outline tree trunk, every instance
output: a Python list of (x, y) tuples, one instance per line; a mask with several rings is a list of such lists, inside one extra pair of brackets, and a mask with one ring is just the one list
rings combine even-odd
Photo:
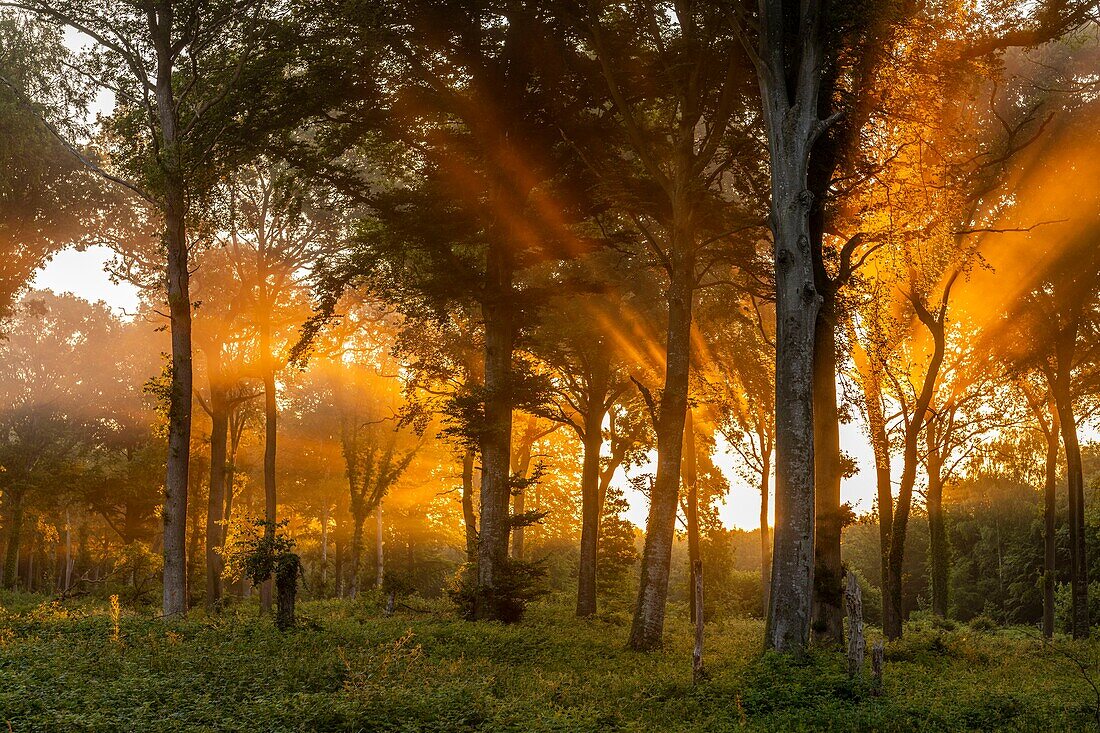
[(7, 541), (3, 571), (4, 587), (9, 588), (17, 588), (18, 576), (18, 559), (25, 519), (24, 495), (22, 491), (14, 491), (10, 490), (4, 493), (9, 498), (11, 509), (10, 521), (7, 534)]
[(161, 141), (160, 159), (164, 180), (162, 211), (164, 227), (163, 239), (167, 256), (166, 273), (172, 348), (172, 377), (168, 416), (168, 450), (166, 464), (165, 498), (162, 515), (164, 529), (163, 618), (170, 619), (185, 614), (187, 609), (186, 582), (186, 539), (192, 400), (192, 355), (189, 251), (186, 230), (187, 203), (183, 179), (176, 101), (173, 92), (172, 5), (170, 0), (159, 0), (150, 16), (150, 24), (157, 61), (155, 89)]
[(496, 598), (498, 583), (507, 563), (510, 531), (512, 399), (512, 380), (511, 365), (514, 347), (515, 327), (511, 304), (512, 292), (512, 266), (503, 242), (495, 242), (489, 250), (486, 295), (481, 307), (485, 332), (484, 419), (480, 438), (483, 469), (480, 493), (480, 524), (478, 534), (478, 573), (473, 615), (474, 619), (499, 619), (499, 610)]
[(328, 585), (328, 559), (329, 537), (329, 514), (330, 508), (327, 500), (322, 508), (321, 525), (321, 553), (320, 586), (318, 596), (322, 598), (326, 597)]
[(886, 584), (883, 594), (883, 632), (886, 639), (893, 640), (901, 638), (904, 616), (902, 583), (903, 579), (904, 547), (916, 476), (918, 424), (923, 421), (923, 413), (919, 417), (915, 413), (912, 420), (915, 424), (907, 428), (903, 453), (903, 467), (899, 487), (897, 503), (893, 518), (886, 569)]
[(384, 538), (383, 511), (381, 501), (375, 509), (376, 521), (376, 575), (375, 584), (378, 589), (382, 589), (384, 582)]
[(770, 451), (766, 453), (762, 451), (761, 463), (762, 467), (760, 478), (760, 491), (761, 495), (760, 508), (761, 579), (762, 601), (761, 611), (766, 614), (769, 607), (771, 572), (771, 557), (772, 547), (769, 529)]
[(225, 536), (224, 520), (228, 427), (229, 416), (225, 390), (220, 378), (220, 359), (208, 354), (208, 369), (210, 373), (210, 403), (211, 419), (209, 489), (206, 528), (205, 558), (206, 562), (206, 607), (209, 612), (219, 609), (222, 598), (222, 580), (223, 560), (220, 550), (224, 546)]
[(65, 551), (64, 580), (63, 591), (67, 592), (71, 588), (74, 559), (72, 549), (72, 536), (69, 507), (66, 507), (65, 514)]
[(581, 617), (593, 616), (597, 610), (597, 584), (598, 542), (600, 522), (600, 452), (603, 443), (602, 424), (604, 414), (591, 399), (585, 419), (583, 442), (583, 459), (581, 481), (582, 507), (582, 518), (576, 616)]
[[(526, 512), (526, 482), (529, 474), (534, 440), (532, 435), (524, 435), (524, 445), (519, 446), (519, 451), (515, 450), (516, 446), (511, 447), (514, 453), (511, 463), (512, 476), (516, 481), (513, 491), (513, 514), (518, 517)], [(511, 541), (511, 557), (515, 559), (523, 559), (524, 551), (525, 527), (521, 525), (512, 528)]]
[(233, 517), (234, 499), (235, 461), (243, 434), (245, 422), (243, 417), (239, 410), (242, 404), (238, 402), (234, 409), (230, 414), (229, 441), (228, 454), (224, 478), (225, 500), (225, 507), (223, 515), (224, 526), (220, 535), (221, 545), (223, 551), (228, 537), (228, 529)]
[(702, 609), (697, 605), (694, 591), (696, 583), (695, 572), (702, 567), (699, 515), (698, 481), (693, 413), (690, 408), (686, 410), (683, 438), (684, 443), (681, 467), (682, 478), (687, 494), (686, 519), (688, 546), (689, 572), (689, 613), (692, 623), (697, 622)]
[(693, 685), (701, 682), (704, 676), (703, 654), (704, 642), (704, 615), (701, 610), (703, 606), (703, 568), (701, 559), (692, 560), (691, 574), (692, 580), (692, 606), (697, 610), (693, 618), (695, 635), (694, 636), (693, 659)]
[(345, 550), (338, 527), (334, 527), (334, 536), (333, 540), (334, 548), (333, 591), (334, 597), (338, 598), (343, 597), (345, 592), (344, 583), (344, 571), (343, 562)]
[(949, 562), (947, 540), (944, 520), (943, 501), (942, 457), (937, 441), (937, 429), (930, 423), (927, 434), (928, 452), (926, 459), (928, 484), (926, 496), (929, 526), (929, 542), (932, 613), (941, 618), (946, 618), (948, 609), (948, 584)]
[[(271, 351), (271, 335), (270, 310), (261, 315), (259, 346), (261, 353), (265, 403), (265, 430), (263, 471), (265, 494), (265, 533), (270, 540), (275, 537), (275, 524), (277, 516), (276, 464), (277, 446), (277, 402), (274, 361)], [(268, 611), (272, 608), (272, 581), (268, 580), (261, 587), (261, 610)]]
[(475, 452), (471, 449), (467, 449), (463, 455), (462, 478), (462, 496), (461, 500), (464, 522), (466, 546), (466, 561), (472, 564), (477, 562), (477, 521), (473, 503), (474, 483), (473, 479), (475, 458)]
[(1071, 565), (1072, 633), (1075, 639), (1088, 638), (1089, 632), (1087, 563), (1085, 547), (1084, 495), (1083, 490), (1083, 467), (1070, 387), (1069, 360), (1059, 359), (1060, 372), (1053, 389), (1059, 419), (1062, 441), (1066, 458), (1069, 507)]
[(878, 515), (880, 550), (880, 586), (882, 590), (883, 615), (884, 619), (890, 614), (894, 613), (892, 602), (886, 592), (888, 585), (888, 565), (890, 537), (892, 533), (893, 504), (891, 466), (889, 440), (886, 431), (886, 424), (881, 401), (881, 389), (877, 372), (871, 364), (862, 364), (860, 368), (862, 373), (861, 380), (871, 445), (874, 457), (877, 495), (876, 506)]
[(836, 337), (835, 296), (825, 287), (822, 310), (818, 317), (815, 329), (814, 366), (814, 431), (816, 524), (813, 614), (812, 626), (815, 643), (840, 648), (844, 643), (844, 595), (841, 550), (842, 521), (841, 504), (841, 488), (842, 472), (836, 387)]
[(922, 303), (914, 299), (914, 306), (920, 319), (929, 331), (934, 341), (934, 351), (925, 374), (921, 390), (915, 402), (912, 414), (905, 426), (903, 446), (903, 464), (899, 487), (897, 503), (892, 520), (886, 578), (887, 582), (883, 592), (884, 604), (883, 632), (888, 640), (901, 638), (904, 615), (903, 600), (903, 573), (905, 544), (917, 469), (919, 440), (926, 427), (926, 421), (945, 351), (944, 321), (950, 285), (945, 290), (937, 316), (933, 316)]
[(1044, 563), (1043, 586), (1044, 605), (1043, 618), (1043, 634), (1048, 640), (1053, 638), (1055, 619), (1056, 552), (1057, 480), (1057, 464), (1059, 452), (1059, 436), (1060, 426), (1056, 406), (1052, 403), (1048, 405), (1051, 423), (1046, 435), (1047, 443), (1045, 470), (1044, 503)]
[(657, 469), (651, 492), (637, 603), (629, 643), (630, 648), (643, 651), (657, 648), (662, 641), (671, 557), (678, 503), (684, 428), (690, 372), (690, 344), (694, 282), (693, 235), (684, 228), (686, 222), (678, 221), (675, 225), (677, 241), (670, 247), (673, 263), (668, 294), (668, 310), (665, 384), (656, 418)]
[(353, 529), (351, 547), (351, 570), (347, 593), (348, 597), (355, 598), (360, 590), (362, 568), (363, 532), (366, 516), (364, 510), (352, 507)]
[(863, 619), (861, 591), (855, 573), (847, 575), (847, 586), (845, 594), (847, 611), (849, 622), (849, 641), (847, 654), (849, 675), (855, 677), (862, 676), (865, 651), (864, 624)]
[(815, 326), (820, 299), (814, 284), (808, 222), (811, 197), (805, 186), (810, 133), (792, 134), (789, 115), (774, 109), (768, 117), (781, 116), (775, 123), (784, 132), (771, 141), (772, 180), (772, 217), (776, 256), (776, 517), (770, 602), (766, 633), (766, 646), (777, 650), (801, 653), (807, 646), (810, 627), (814, 569), (815, 491), (814, 481), (813, 360)]

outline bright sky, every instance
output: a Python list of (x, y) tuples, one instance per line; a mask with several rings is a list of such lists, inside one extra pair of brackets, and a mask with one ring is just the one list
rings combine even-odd
[(103, 301), (120, 315), (132, 314), (136, 311), (139, 301), (138, 289), (128, 283), (112, 283), (104, 267), (112, 256), (110, 250), (101, 246), (93, 246), (84, 251), (64, 250), (55, 255), (45, 266), (38, 271), (31, 286), (38, 289), (49, 289), (59, 293), (71, 293), (92, 302)]
[[(749, 530), (759, 528), (760, 493), (755, 485), (748, 485), (740, 478), (736, 464), (737, 458), (720, 439), (714, 461), (730, 483), (730, 491), (719, 507), (719, 517), (725, 527)], [(871, 511), (876, 493), (873, 454), (862, 426), (862, 421), (840, 426), (841, 449), (855, 459), (859, 467), (859, 474), (842, 482), (841, 493), (843, 502), (850, 502), (858, 515)], [(616, 475), (615, 485), (624, 490), (630, 507), (625, 516), (639, 527), (645, 527), (648, 511), (648, 505), (644, 496), (630, 490), (627, 478), (621, 472)], [(654, 473), (656, 469), (656, 451), (651, 453), (651, 464), (634, 469), (631, 474)], [(774, 526), (774, 473), (769, 504), (770, 524)]]

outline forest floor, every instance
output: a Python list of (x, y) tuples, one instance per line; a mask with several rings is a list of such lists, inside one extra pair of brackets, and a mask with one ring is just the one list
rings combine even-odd
[(124, 611), (116, 627), (107, 604), (87, 600), (59, 605), (36, 596), (0, 593), (0, 731), (335, 731), (749, 731), (1086, 730), (1097, 729), (1097, 642), (1044, 646), (1028, 628), (980, 632), (961, 624), (952, 630), (911, 624), (903, 641), (887, 645), (883, 695), (872, 696), (867, 681), (848, 679), (841, 654), (818, 651), (800, 663), (761, 653), (762, 622), (745, 618), (707, 624), (706, 681), (691, 685), (690, 630), (682, 608), (672, 608), (664, 650), (649, 655), (625, 650), (629, 617), (621, 611), (583, 622), (572, 618), (565, 600), (536, 603), (523, 623), (512, 626), (463, 623), (443, 603), (411, 602), (390, 618), (382, 617), (375, 600), (301, 603), (301, 628), (282, 635), (251, 606), (168, 624)]

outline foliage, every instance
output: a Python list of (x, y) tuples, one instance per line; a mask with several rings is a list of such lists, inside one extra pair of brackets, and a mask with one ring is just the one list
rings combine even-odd
[[(536, 602), (522, 625), (470, 625), (439, 608), (416, 603), (388, 618), (369, 606), (328, 601), (302, 604), (308, 622), (292, 635), (281, 635), (250, 606), (212, 618), (191, 618), (168, 625), (151, 617), (122, 612), (119, 622), (120, 645), (111, 643), (112, 626), (107, 603), (46, 604), (42, 597), (8, 593), (0, 595), (0, 716), (18, 732), (136, 730), (164, 733), (197, 730), (234, 731), (483, 731), (673, 731), (677, 732), (822, 730), (853, 731), (1086, 730), (1093, 723), (1092, 693), (1080, 670), (1061, 653), (1013, 629), (985, 635), (911, 627), (904, 640), (887, 646), (884, 696), (871, 698), (866, 684), (848, 679), (841, 654), (819, 652), (800, 663), (760, 653), (761, 622), (740, 619), (707, 625), (708, 680), (693, 688), (690, 663), (691, 629), (685, 614), (672, 614), (664, 649), (644, 656), (623, 650), (620, 628), (611, 621), (572, 619), (570, 598)], [(1095, 672), (1096, 641), (1065, 647)]]
[(486, 605), (490, 608), (490, 617), (505, 623), (516, 623), (521, 621), (529, 604), (547, 592), (541, 582), (546, 574), (541, 564), (508, 558), (501, 565), (501, 570), (496, 579), (496, 584), (490, 589), (478, 589), (476, 564), (465, 564), (460, 567), (454, 578), (450, 592), (451, 597), (457, 606), (462, 617), (471, 620), (479, 617)]

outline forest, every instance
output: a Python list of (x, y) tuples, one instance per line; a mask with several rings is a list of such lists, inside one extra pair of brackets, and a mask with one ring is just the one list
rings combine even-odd
[(1022, 731), (1100, 729), (1100, 390), (1100, 2), (1081, 0), (0, 0), (0, 721), (10, 731)]

